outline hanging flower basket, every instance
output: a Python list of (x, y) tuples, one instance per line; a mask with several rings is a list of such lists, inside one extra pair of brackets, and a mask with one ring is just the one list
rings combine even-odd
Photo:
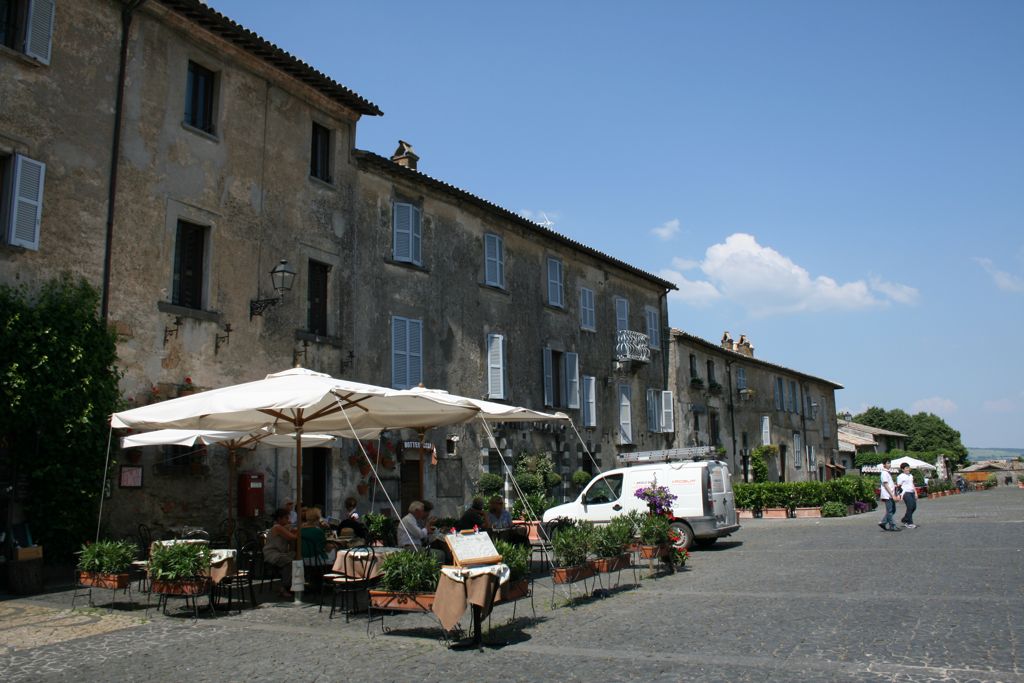
[(351, 454), (348, 458), (349, 464), (353, 467), (358, 467), (360, 459), (356, 454)]
[(366, 483), (359, 483), (357, 486), (357, 492), (361, 495), (366, 495), (369, 487)]
[(367, 476), (371, 472), (371, 468), (369, 464), (365, 462), (359, 465), (359, 470), (362, 476)]
[(390, 470), (394, 469), (395, 465), (395, 461), (389, 456), (385, 456), (381, 458), (380, 463), (383, 468)]

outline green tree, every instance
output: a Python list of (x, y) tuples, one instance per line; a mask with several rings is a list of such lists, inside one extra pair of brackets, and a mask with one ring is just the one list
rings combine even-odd
[(968, 452), (962, 443), (960, 433), (947, 424), (942, 418), (931, 413), (921, 412), (912, 416), (899, 409), (887, 410), (874, 406), (854, 417), (853, 421), (859, 423), (906, 434), (908, 438), (906, 446), (908, 452), (933, 452), (947, 456), (957, 466), (966, 464)]
[(778, 448), (773, 445), (765, 445), (753, 449), (750, 458), (750, 463), (752, 478), (754, 482), (763, 482), (767, 481), (768, 473), (767, 457), (775, 457), (778, 453)]
[(93, 538), (109, 432), (108, 415), (118, 408), (119, 399), (115, 336), (98, 316), (98, 292), (83, 280), (66, 275), (45, 284), (34, 298), (23, 288), (0, 287), (0, 401), (6, 408), (0, 412), (0, 433), (9, 461), (6, 465), (28, 480), (29, 492), (26, 509), (34, 539), (47, 546), (47, 557), (69, 555), (84, 540)]

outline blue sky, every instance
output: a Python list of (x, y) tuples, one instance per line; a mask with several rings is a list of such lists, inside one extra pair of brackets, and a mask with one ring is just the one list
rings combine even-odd
[(389, 156), (400, 137), (416, 146), (422, 170), (533, 218), (545, 213), (555, 229), (680, 284), (681, 291), (670, 299), (670, 324), (715, 341), (724, 330), (749, 335), (759, 357), (839, 382), (838, 407), (856, 412), (871, 404), (936, 412), (958, 429), (970, 446), (1024, 447), (1024, 5), (1016, 0), (805, 2), (365, 2), (212, 0), (210, 4), (380, 105), (386, 115), (360, 121), (357, 146)]

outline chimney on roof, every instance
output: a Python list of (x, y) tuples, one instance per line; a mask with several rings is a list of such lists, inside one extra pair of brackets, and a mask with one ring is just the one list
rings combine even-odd
[(735, 345), (735, 351), (747, 357), (754, 357), (754, 348), (747, 338), (745, 334), (741, 334), (739, 340)]
[(736, 344), (728, 331), (724, 331), (720, 344), (722, 348), (731, 351), (736, 351)]
[(419, 157), (415, 152), (411, 144), (403, 140), (399, 140), (399, 146), (391, 157), (391, 160), (395, 163), (411, 170), (417, 170), (417, 165)]

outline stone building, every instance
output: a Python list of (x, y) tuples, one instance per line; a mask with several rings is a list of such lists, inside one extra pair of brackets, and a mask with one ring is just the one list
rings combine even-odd
[[(605, 465), (618, 449), (671, 444), (671, 412), (660, 408), (666, 380), (666, 293), (673, 285), (417, 171), (413, 149), (404, 144), (392, 160), (356, 149), (356, 126), (361, 117), (381, 115), (378, 106), (196, 0), (152, 0), (148, 2), (16, 0), (18, 24), (6, 29), (0, 49), (0, 229), (0, 282), (34, 286), (64, 270), (83, 276), (103, 292), (103, 314), (117, 330), (123, 395), (131, 406), (256, 378), (297, 364), (347, 379), (401, 387), (423, 384), (455, 393), (568, 412)], [(228, 486), (223, 450), (153, 448), (123, 457), (144, 467), (143, 488), (111, 488), (111, 527), (128, 532), (141, 519), (160, 527), (199, 522), (211, 527), (224, 517)], [(462, 505), (480, 471), (495, 464), (478, 431), (470, 427), (424, 435), (438, 452), (438, 465), (420, 466), (420, 434), (389, 434), (373, 448), (385, 455), (385, 485), (397, 500), (430, 497), (449, 515)], [(307, 452), (302, 473), (306, 501), (336, 513), (347, 495), (357, 495), (363, 510), (382, 501), (353, 459), (351, 443)], [(241, 457), (241, 468), (263, 474), (267, 508), (287, 497), (294, 486), (294, 455), (286, 450), (262, 447)], [(535, 430), (500, 430), (502, 448), (511, 454), (523, 448), (552, 450), (565, 474), (588, 462), (565, 432), (539, 427)], [(289, 291), (276, 291), (270, 270), (294, 277)], [(657, 414), (648, 419), (646, 393), (659, 395)]]
[(778, 446), (779, 454), (768, 462), (770, 480), (782, 481), (825, 480), (843, 473), (838, 462), (838, 443), (834, 393), (842, 385), (755, 358), (754, 348), (744, 334), (737, 342), (726, 332), (718, 345), (675, 328), (670, 333), (669, 368), (669, 386), (674, 388), (679, 418), (677, 428), (678, 439), (681, 446), (714, 446), (722, 449), (736, 480), (749, 478), (749, 455), (754, 448), (768, 444)]

